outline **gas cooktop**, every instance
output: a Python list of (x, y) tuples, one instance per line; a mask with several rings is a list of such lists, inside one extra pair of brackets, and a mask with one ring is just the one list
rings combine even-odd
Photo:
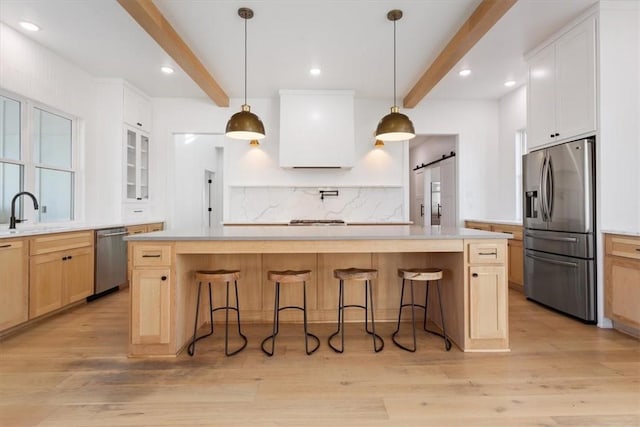
[(345, 225), (345, 222), (343, 220), (335, 219), (294, 219), (289, 222), (289, 225)]

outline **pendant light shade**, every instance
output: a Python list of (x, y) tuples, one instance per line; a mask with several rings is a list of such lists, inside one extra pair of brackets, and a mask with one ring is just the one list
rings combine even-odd
[(225, 134), (231, 138), (252, 141), (258, 140), (265, 137), (265, 130), (262, 122), (257, 115), (250, 111), (250, 107), (247, 103), (247, 20), (253, 18), (253, 11), (248, 8), (239, 8), (238, 15), (244, 19), (245, 44), (244, 45), (244, 103), (240, 112), (233, 114), (227, 123)]
[(404, 114), (400, 113), (398, 106), (391, 107), (391, 112), (382, 118), (378, 124), (376, 131), (376, 139), (383, 141), (402, 141), (411, 139), (415, 137), (415, 132), (413, 124), (409, 118)]
[(392, 10), (387, 13), (387, 18), (394, 23), (394, 56), (393, 60), (394, 72), (394, 85), (393, 89), (394, 103), (390, 113), (383, 117), (378, 124), (375, 134), (376, 139), (382, 141), (401, 141), (411, 139), (415, 137), (415, 132), (413, 124), (408, 116), (399, 112), (399, 108), (396, 104), (396, 21), (402, 18), (403, 14), (401, 10)]
[(262, 122), (259, 117), (250, 111), (250, 106), (245, 103), (242, 107), (242, 111), (233, 114), (227, 123), (226, 128), (226, 136), (236, 139), (247, 140), (255, 140), (265, 138), (265, 130)]

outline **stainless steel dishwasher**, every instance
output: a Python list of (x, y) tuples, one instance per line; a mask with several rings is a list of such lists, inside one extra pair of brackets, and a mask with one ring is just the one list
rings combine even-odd
[(126, 227), (117, 227), (115, 228), (100, 229), (95, 231), (95, 290), (92, 299), (107, 293), (112, 290), (116, 290), (121, 285), (127, 284), (127, 245), (123, 237), (127, 235)]

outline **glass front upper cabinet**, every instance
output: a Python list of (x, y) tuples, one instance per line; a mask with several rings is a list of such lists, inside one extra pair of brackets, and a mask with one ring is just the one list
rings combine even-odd
[(149, 199), (149, 175), (148, 171), (149, 165), (149, 137), (142, 131), (126, 126), (125, 131), (126, 168), (125, 175), (125, 193), (127, 201), (144, 201)]

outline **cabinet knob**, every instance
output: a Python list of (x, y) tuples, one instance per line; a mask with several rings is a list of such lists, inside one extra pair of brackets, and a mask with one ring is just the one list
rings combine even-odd
[(550, 136), (552, 139), (555, 135), (554, 134), (550, 134)]
[(72, 256), (68, 256), (67, 258), (68, 260), (72, 259)]
[(555, 133), (554, 137), (555, 135), (556, 137), (560, 135), (559, 133)]
[(62, 261), (65, 261), (69, 258), (65, 256), (65, 257), (62, 258)]
[(142, 125), (142, 123), (138, 122), (137, 121), (137, 125), (141, 127)]
[(472, 276), (473, 277), (478, 277), (478, 274), (477, 273), (473, 273)]
[(167, 280), (167, 276), (162, 276), (161, 279), (162, 281), (166, 281)]

